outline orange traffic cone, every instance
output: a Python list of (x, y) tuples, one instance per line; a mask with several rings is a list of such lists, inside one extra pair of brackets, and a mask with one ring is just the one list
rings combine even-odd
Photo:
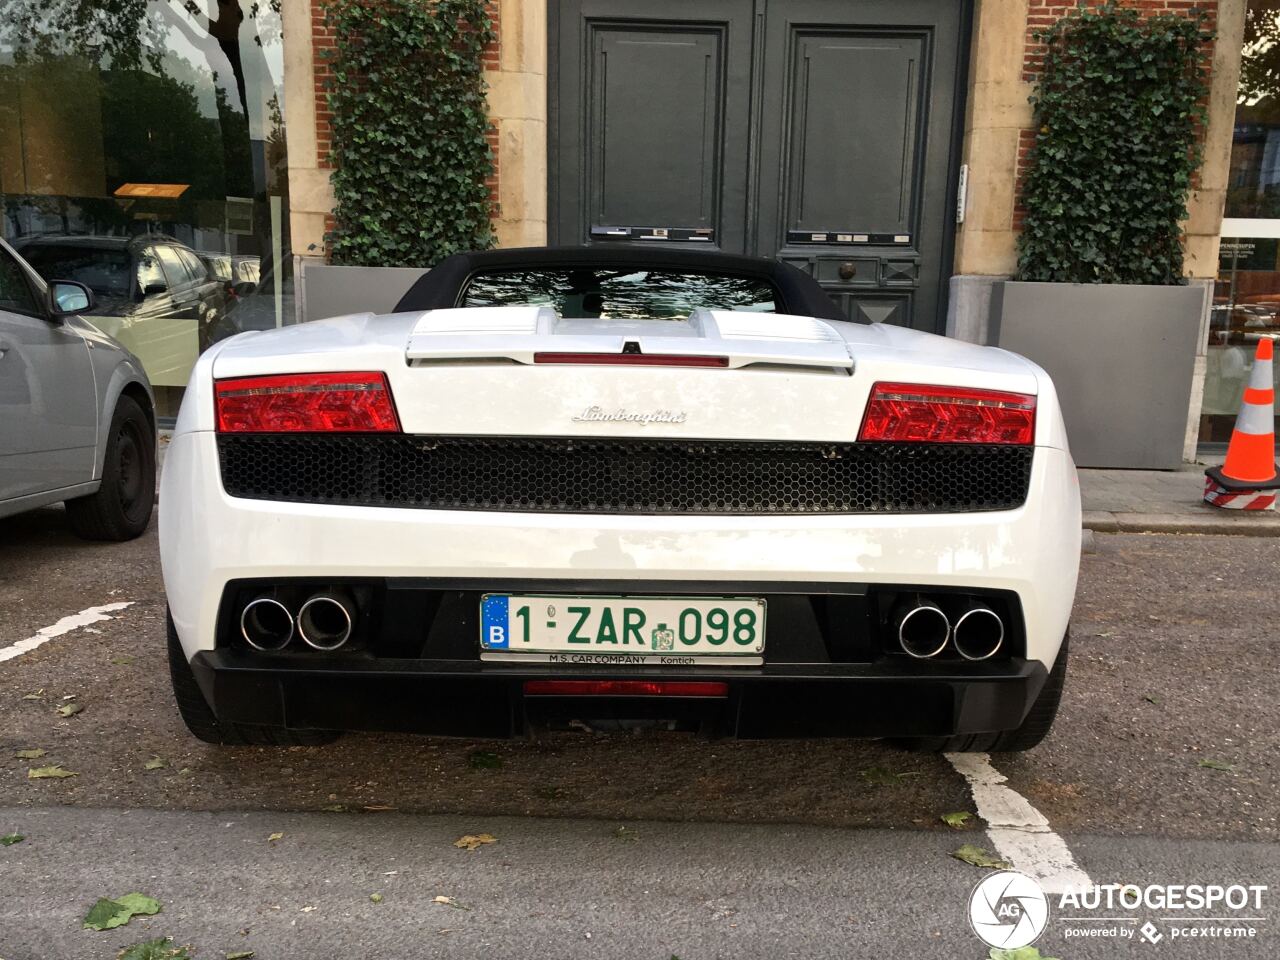
[(1224, 508), (1253, 510), (1274, 509), (1277, 495), (1274, 491), (1280, 487), (1280, 474), (1275, 459), (1273, 355), (1273, 342), (1269, 337), (1258, 341), (1254, 365), (1228, 448), (1226, 460), (1222, 467), (1211, 467), (1206, 472), (1205, 501)]

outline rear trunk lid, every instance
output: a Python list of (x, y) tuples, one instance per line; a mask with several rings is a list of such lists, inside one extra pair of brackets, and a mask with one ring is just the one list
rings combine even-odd
[(662, 366), (662, 357), (695, 357), (720, 360), (729, 368), (768, 364), (848, 372), (854, 364), (843, 339), (829, 323), (806, 317), (697, 309), (685, 320), (609, 320), (560, 318), (550, 307), (443, 309), (425, 313), (411, 332), (405, 356), (411, 364), (490, 359), (529, 363), (543, 362), (548, 355), (608, 358), (645, 356), (644, 365)]

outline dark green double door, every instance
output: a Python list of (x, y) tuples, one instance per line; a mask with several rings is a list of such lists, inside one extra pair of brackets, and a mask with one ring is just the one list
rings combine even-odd
[(781, 257), (813, 273), (854, 318), (940, 330), (954, 219), (954, 149), (958, 75), (967, 16), (961, 0), (551, 0), (551, 240), (556, 244), (654, 243)]

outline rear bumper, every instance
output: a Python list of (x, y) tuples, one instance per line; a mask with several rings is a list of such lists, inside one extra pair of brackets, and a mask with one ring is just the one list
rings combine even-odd
[[(232, 650), (201, 651), (191, 661), (199, 686), (220, 720), (308, 729), (399, 731), (454, 736), (505, 738), (572, 718), (670, 719), (708, 734), (749, 738), (794, 737), (941, 736), (1013, 729), (1022, 722), (1048, 676), (1043, 663), (1017, 658), (974, 671), (919, 664), (774, 664), (750, 668), (663, 670), (554, 667), (544, 664), (492, 664), (454, 660), (330, 660), (305, 664)], [(715, 680), (727, 683), (727, 697), (577, 697), (525, 695), (524, 682), (544, 679)]]
[(1025, 658), (1051, 666), (1066, 629), (1075, 592), (1081, 533), (1079, 491), (1074, 467), (1066, 450), (1037, 447), (1026, 502), (1018, 509), (978, 513), (791, 516), (694, 516), (590, 515), (452, 511), (274, 502), (229, 497), (221, 486), (215, 433), (189, 432), (176, 435), (167, 453), (160, 502), (160, 540), (165, 586), (174, 623), (188, 659), (217, 648), (219, 609), (227, 585), (237, 580), (409, 578), (432, 584), (466, 578), (482, 590), (516, 579), (562, 585), (586, 583), (608, 586), (611, 593), (638, 593), (641, 580), (653, 594), (680, 593), (690, 582), (708, 584), (711, 594), (753, 595), (761, 583), (901, 585), (1015, 593), (1025, 622)]

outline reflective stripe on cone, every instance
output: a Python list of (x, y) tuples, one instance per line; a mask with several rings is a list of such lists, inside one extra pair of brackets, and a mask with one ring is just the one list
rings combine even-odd
[(1204, 497), (1205, 502), (1227, 509), (1247, 510), (1254, 511), (1276, 509), (1277, 494), (1273, 491), (1243, 490), (1230, 490), (1214, 482), (1212, 478), (1206, 478), (1206, 487)]

